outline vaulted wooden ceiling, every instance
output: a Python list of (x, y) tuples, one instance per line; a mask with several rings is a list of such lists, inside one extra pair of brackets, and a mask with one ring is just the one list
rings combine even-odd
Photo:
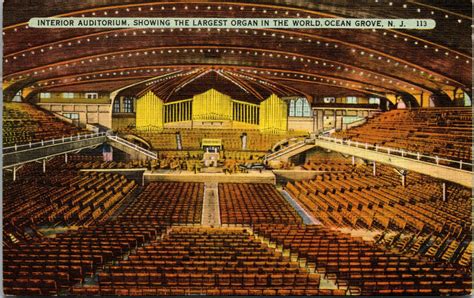
[[(388, 94), (441, 94), (457, 88), (470, 92), (471, 78), (471, 4), (467, 1), (389, 1), (383, 0), (351, 1), (335, 0), (306, 1), (288, 0), (264, 1), (135, 1), (131, 0), (79, 1), (32, 1), (30, 6), (21, 6), (25, 1), (12, 0), (4, 2), (4, 89), (11, 92), (21, 89), (34, 93), (44, 90), (57, 91), (112, 91), (130, 86), (138, 93), (151, 89), (169, 101), (179, 99), (206, 88), (214, 87), (242, 100), (257, 101), (274, 92), (282, 96), (304, 95), (309, 97), (320, 96), (371, 95), (384, 96)], [(315, 18), (328, 17), (387, 18), (431, 18), (436, 20), (438, 26), (433, 30), (356, 30), (210, 29), (45, 29), (29, 28), (26, 22), (32, 17), (56, 15), (82, 17), (281, 17)]]

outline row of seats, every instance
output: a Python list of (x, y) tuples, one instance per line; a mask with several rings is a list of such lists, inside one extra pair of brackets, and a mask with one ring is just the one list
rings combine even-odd
[(300, 223), (302, 220), (297, 213), (282, 196), (272, 184), (242, 183), (219, 183), (219, 197), (221, 221), (222, 224), (239, 224), (262, 223), (280, 222), (291, 223)]
[(306, 170), (323, 171), (341, 171), (348, 172), (357, 171), (356, 165), (353, 165), (351, 159), (336, 157), (333, 155), (329, 156), (323, 155), (314, 155), (309, 157), (302, 167)]
[(173, 296), (196, 295), (219, 296), (341, 296), (345, 294), (345, 290), (333, 289), (286, 289), (282, 288), (276, 289), (268, 287), (264, 289), (231, 289), (221, 288), (195, 289), (191, 288), (185, 289), (181, 288), (155, 287), (128, 287), (86, 286), (88, 287), (79, 287), (73, 288), (72, 294), (80, 296), (96, 296), (100, 295), (109, 296)]

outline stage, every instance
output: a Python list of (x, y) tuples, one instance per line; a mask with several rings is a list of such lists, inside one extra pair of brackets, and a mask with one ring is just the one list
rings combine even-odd
[(144, 184), (155, 181), (165, 181), (188, 182), (202, 182), (231, 183), (266, 183), (276, 185), (276, 178), (272, 171), (265, 170), (261, 172), (257, 170), (249, 170), (248, 173), (242, 173), (226, 174), (221, 171), (217, 172), (207, 172), (195, 173), (191, 171), (157, 170), (151, 171), (148, 170), (144, 172), (143, 179)]

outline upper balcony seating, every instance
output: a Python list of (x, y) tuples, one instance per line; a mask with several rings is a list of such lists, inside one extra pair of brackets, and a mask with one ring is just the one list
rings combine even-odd
[(75, 135), (83, 131), (82, 130), (70, 124), (60, 120), (49, 112), (41, 109), (30, 104), (24, 103), (15, 103), (3, 102), (3, 146), (11, 146), (15, 144), (22, 144), (57, 138), (61, 138), (63, 136), (68, 136)]
[(395, 110), (381, 114), (371, 119), (365, 124), (355, 128), (342, 132), (335, 133), (333, 136), (352, 140), (364, 143), (375, 144), (392, 148), (399, 148), (414, 152), (419, 152), (426, 155), (435, 156), (455, 160), (462, 160), (470, 163), (472, 159), (472, 108), (431, 108), (429, 109), (399, 110)]

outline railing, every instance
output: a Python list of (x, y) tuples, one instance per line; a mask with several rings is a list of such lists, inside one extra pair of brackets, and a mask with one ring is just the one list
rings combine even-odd
[(329, 129), (324, 131), (321, 131), (320, 134), (324, 135), (328, 135), (332, 134), (336, 132), (336, 129), (334, 128)]
[(362, 118), (352, 122), (343, 124), (343, 129), (346, 130), (350, 128), (352, 128), (364, 124), (368, 121), (368, 117), (363, 117), (365, 118)]
[(158, 157), (157, 153), (155, 152), (150, 151), (139, 146), (135, 144), (117, 136), (109, 135), (107, 137), (112, 140), (132, 148), (154, 159), (157, 159)]
[(301, 142), (294, 143), (287, 147), (285, 147), (276, 152), (270, 154), (265, 157), (266, 160), (270, 160), (271, 159), (276, 158), (285, 154), (289, 152), (297, 149), (305, 145), (307, 145), (305, 141), (299, 141)]
[(3, 148), (3, 154), (8, 153), (24, 151), (49, 146), (67, 143), (74, 142), (82, 140), (106, 136), (106, 132), (100, 132), (98, 133), (78, 134), (76, 135), (64, 136), (60, 138), (46, 140), (42, 140), (34, 143), (30, 142), (25, 144), (15, 145)]
[(418, 152), (413, 152), (402, 149), (398, 149), (380, 146), (376, 144), (371, 146), (371, 144), (348, 140), (344, 140), (340, 138), (336, 138), (323, 136), (318, 136), (318, 139), (331, 142), (348, 146), (353, 147), (385, 153), (389, 155), (395, 155), (403, 157), (436, 164), (450, 167), (457, 168), (464, 170), (472, 171), (473, 167), (473, 164), (462, 160), (454, 160), (443, 158), (436, 156), (431, 156), (422, 154)]

